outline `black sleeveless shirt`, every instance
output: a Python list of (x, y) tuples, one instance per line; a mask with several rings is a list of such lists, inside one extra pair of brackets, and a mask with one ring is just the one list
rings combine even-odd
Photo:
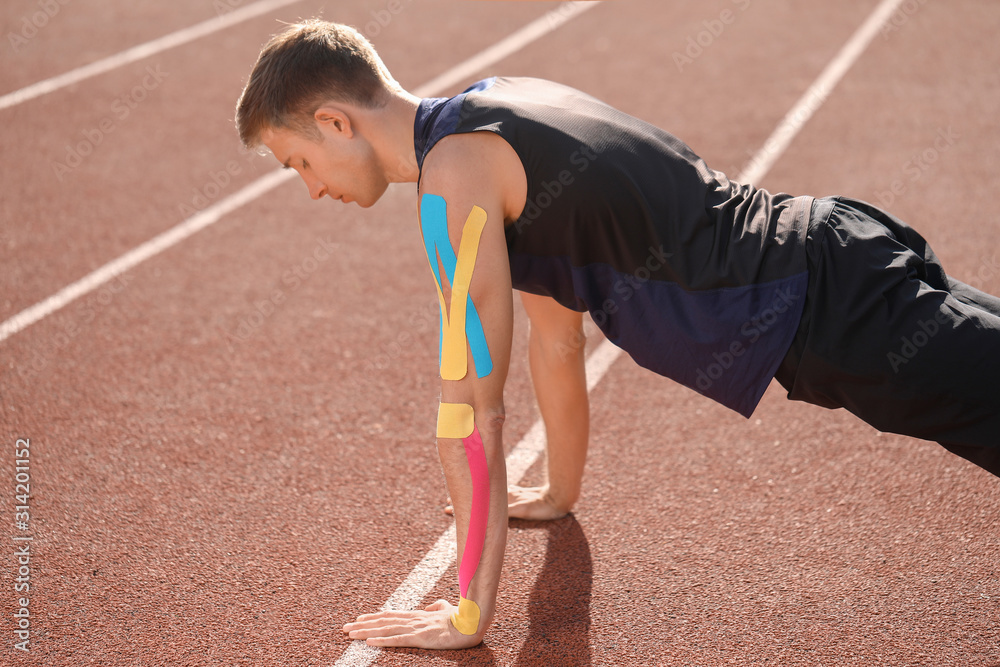
[(519, 218), (505, 229), (514, 289), (552, 297), (565, 307), (589, 313), (606, 336), (642, 366), (673, 379), (749, 418), (787, 351), (800, 321), (808, 279), (804, 245), (813, 198), (776, 194), (732, 182), (724, 174), (712, 170), (678, 138), (567, 86), (532, 78), (492, 78), (478, 82), (456, 97), (422, 99), (415, 120), (414, 141), (419, 166), (438, 140), (450, 134), (489, 130), (506, 140), (518, 155), (527, 176), (527, 202)]

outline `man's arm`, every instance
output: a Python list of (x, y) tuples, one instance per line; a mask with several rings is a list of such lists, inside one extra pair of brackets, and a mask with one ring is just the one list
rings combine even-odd
[[(493, 619), (505, 546), (507, 526), (507, 486), (502, 434), (504, 416), (503, 389), (509, 364), (513, 314), (512, 294), (503, 219), (508, 215), (503, 189), (491, 172), (493, 162), (476, 150), (479, 141), (457, 142), (450, 136), (437, 145), (425, 163), (420, 195), (421, 221), (429, 256), (440, 290), (444, 324), (441, 351), (442, 388), (438, 427), (438, 450), (447, 485), (455, 506), (461, 604), (457, 607), (441, 599), (422, 611), (370, 613), (343, 627), (350, 636), (374, 645), (437, 648), (460, 648), (478, 645)], [(441, 204), (446, 211), (446, 235), (455, 256), (453, 263), (445, 246), (426, 242), (436, 223), (429, 215)], [(461, 359), (454, 354), (458, 339), (462, 347)], [(477, 240), (477, 219), (482, 222)], [(477, 320), (483, 336), (477, 336)]]
[(548, 297), (522, 293), (522, 302), (530, 319), (529, 360), (533, 385), (541, 414), (546, 427), (547, 481), (543, 486), (528, 488), (512, 486), (509, 491), (509, 512), (512, 517), (539, 520), (558, 518), (570, 511), (579, 497), (587, 452), (589, 432), (589, 407), (585, 369), (585, 337), (582, 326), (582, 313), (567, 309)]

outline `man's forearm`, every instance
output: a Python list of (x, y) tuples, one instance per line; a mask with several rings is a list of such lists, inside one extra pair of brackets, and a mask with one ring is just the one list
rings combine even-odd
[(548, 494), (550, 501), (561, 510), (569, 511), (579, 498), (589, 439), (589, 402), (586, 383), (584, 346), (581, 333), (575, 336), (566, 330), (566, 339), (545, 336), (533, 326), (529, 341), (529, 358), (532, 380), (540, 411), (546, 427), (547, 447)]
[[(439, 453), (449, 492), (453, 500), (456, 525), (458, 566), (460, 578), (460, 593), (465, 605), (454, 622), (461, 632), (482, 638), (493, 619), (506, 541), (507, 520), (506, 472), (502, 440), (502, 418), (487, 417), (477, 422), (473, 436), (465, 439), (439, 438)], [(485, 469), (485, 478), (476, 475), (481, 463)]]

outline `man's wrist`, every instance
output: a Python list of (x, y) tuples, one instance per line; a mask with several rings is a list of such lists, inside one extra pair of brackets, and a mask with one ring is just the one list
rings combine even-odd
[(546, 484), (543, 488), (543, 500), (549, 505), (555, 509), (565, 513), (571, 511), (579, 495), (579, 489), (572, 490), (555, 488), (550, 484)]

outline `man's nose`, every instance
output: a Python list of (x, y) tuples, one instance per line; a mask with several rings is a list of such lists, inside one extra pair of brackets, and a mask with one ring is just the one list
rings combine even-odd
[(327, 194), (327, 189), (325, 185), (318, 181), (311, 181), (313, 182), (307, 183), (311, 198), (317, 201)]

